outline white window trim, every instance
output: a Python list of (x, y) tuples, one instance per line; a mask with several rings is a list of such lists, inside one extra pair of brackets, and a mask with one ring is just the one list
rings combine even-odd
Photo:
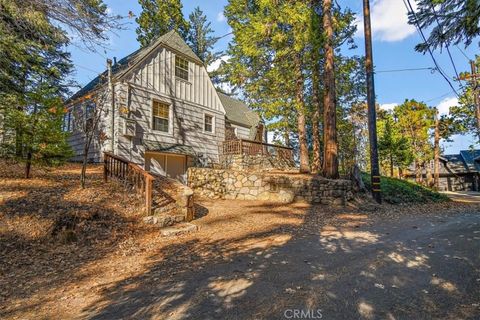
[[(216, 128), (216, 118), (214, 114), (207, 112), (203, 112), (203, 116), (202, 129), (203, 133), (210, 134), (215, 134)], [(206, 117), (207, 115), (211, 117), (212, 117), (212, 131), (206, 131), (205, 128), (205, 123)]]
[[(182, 56), (177, 54), (174, 54), (174, 59), (173, 57), (174, 63), (174, 75), (177, 80), (182, 81), (188, 83), (190, 83), (191, 75), (190, 65), (190, 61)], [(176, 60), (177, 56), (181, 59), (186, 61), (187, 63), (187, 73), (188, 79), (185, 79), (180, 77), (176, 75)]]
[[(161, 99), (153, 98), (152, 97), (150, 104), (150, 118), (149, 125), (150, 133), (155, 135), (172, 136), (173, 134), (173, 111), (172, 109), (173, 107), (171, 103)], [(159, 130), (155, 130), (153, 124), (154, 118), (153, 113), (153, 109), (154, 101), (165, 104), (169, 106), (168, 132), (164, 132)]]

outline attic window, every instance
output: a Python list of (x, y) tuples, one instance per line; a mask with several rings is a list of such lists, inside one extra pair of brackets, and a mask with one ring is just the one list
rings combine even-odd
[(175, 76), (184, 80), (188, 81), (189, 79), (188, 65), (188, 61), (178, 56), (176, 56), (175, 59)]

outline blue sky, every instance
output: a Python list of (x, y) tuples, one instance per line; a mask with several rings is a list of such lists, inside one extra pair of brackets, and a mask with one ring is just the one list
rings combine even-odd
[[(407, 24), (406, 11), (402, 0), (376, 0), (371, 2), (373, 37), (374, 62), (377, 73), (375, 79), (377, 102), (385, 108), (389, 108), (396, 104), (401, 103), (408, 98), (413, 98), (425, 102), (431, 106), (438, 106), (441, 112), (446, 113), (449, 106), (456, 104), (456, 96), (448, 84), (439, 73), (428, 70), (397, 72), (379, 72), (391, 70), (434, 67), (433, 62), (429, 55), (424, 55), (414, 51), (414, 46), (422, 40), (414, 27)], [(115, 57), (119, 59), (139, 48), (135, 32), (136, 24), (134, 19), (129, 19), (125, 30), (119, 31), (112, 35), (106, 49), (99, 49), (97, 53), (90, 52), (82, 49), (80, 44), (75, 42), (69, 47), (76, 70), (74, 78), (80, 85), (84, 85), (105, 69), (105, 59)], [(205, 1), (195, 0), (183, 0), (183, 10), (186, 17), (197, 5), (203, 10), (212, 24), (212, 28), (219, 37), (231, 31), (223, 16), (222, 11), (228, 0)], [(127, 16), (130, 10), (137, 15), (142, 11), (136, 0), (105, 0), (112, 13)], [(454, 136), (454, 143), (443, 143), (446, 153), (454, 153), (461, 149), (467, 149), (473, 142), (472, 137), (460, 136)], [(435, 52), (434, 54), (440, 66), (451, 80), (455, 75), (452, 65), (446, 52)], [(457, 47), (453, 46), (450, 50), (458, 72), (469, 70), (468, 60)], [(338, 0), (339, 5), (350, 7), (354, 12), (361, 13), (361, 0)], [(361, 22), (359, 22), (360, 28), (356, 42), (358, 48), (351, 53), (364, 54), (364, 41), (362, 37)], [(466, 49), (460, 44), (459, 46), (470, 59), (474, 57), (477, 44), (475, 43)], [(217, 45), (218, 50), (225, 50), (231, 36), (227, 36), (219, 41)], [(452, 80), (453, 86), (460, 92), (458, 83)]]

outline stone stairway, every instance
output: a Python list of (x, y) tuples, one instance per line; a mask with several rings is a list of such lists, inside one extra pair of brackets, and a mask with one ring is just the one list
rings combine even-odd
[(162, 176), (156, 176), (153, 186), (152, 205), (152, 215), (144, 218), (144, 222), (157, 225), (162, 228), (162, 235), (167, 236), (180, 234), (197, 230), (196, 225), (189, 223), (194, 217), (193, 191), (179, 182)]

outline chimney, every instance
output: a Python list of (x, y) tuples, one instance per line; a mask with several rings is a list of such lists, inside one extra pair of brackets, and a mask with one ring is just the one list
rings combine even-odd
[(117, 63), (117, 58), (115, 57), (113, 57), (113, 64), (116, 65)]

